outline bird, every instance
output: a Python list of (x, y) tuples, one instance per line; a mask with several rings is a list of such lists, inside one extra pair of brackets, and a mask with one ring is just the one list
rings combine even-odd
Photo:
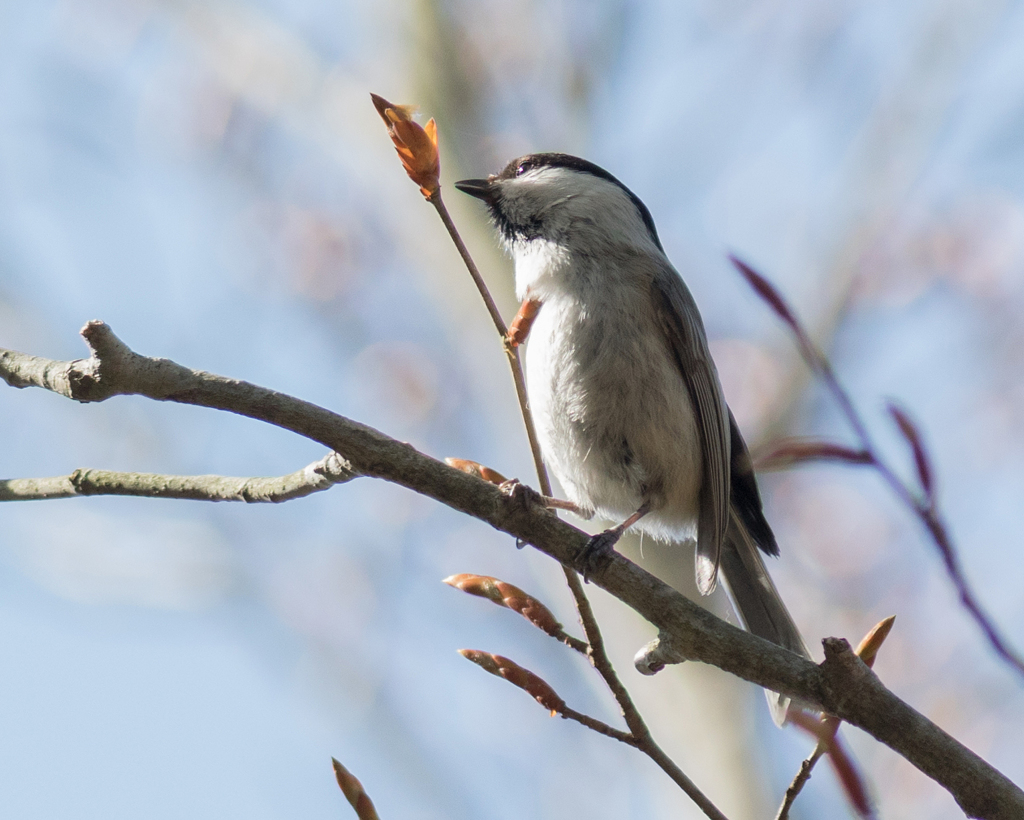
[[(745, 629), (802, 656), (810, 657), (800, 633), (771, 580), (762, 555), (778, 556), (779, 546), (764, 513), (750, 454), (723, 392), (697, 303), (665, 253), (649, 208), (610, 172), (587, 160), (564, 153), (534, 153), (511, 160), (499, 174), (454, 183), (457, 189), (484, 202), (500, 238), (514, 261), (516, 294), (523, 304), (508, 334), (511, 345), (526, 343), (525, 366), (528, 399), (545, 463), (557, 478), (570, 503), (585, 517), (595, 516), (619, 523), (592, 538), (587, 549), (588, 562), (611, 549), (628, 528), (669, 543), (695, 542), (695, 578), (700, 593), (709, 595), (720, 576)], [(767, 693), (776, 723), (784, 722), (789, 700)]]

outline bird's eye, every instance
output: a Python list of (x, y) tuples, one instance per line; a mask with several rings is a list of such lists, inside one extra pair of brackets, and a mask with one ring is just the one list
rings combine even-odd
[(520, 176), (532, 168), (534, 164), (528, 160), (519, 164), (516, 170), (515, 175)]

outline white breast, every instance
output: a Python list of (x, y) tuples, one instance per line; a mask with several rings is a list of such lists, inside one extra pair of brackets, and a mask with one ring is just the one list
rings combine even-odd
[(530, 334), (526, 356), (528, 393), (546, 461), (572, 501), (616, 523), (634, 513), (645, 500), (650, 500), (654, 509), (637, 527), (656, 538), (676, 541), (695, 537), (701, 472), (700, 446), (689, 393), (665, 342), (650, 303), (650, 278), (626, 270), (584, 269), (577, 264), (570, 279), (563, 269), (537, 263), (552, 260), (552, 248), (541, 248), (526, 258), (524, 271), (517, 253), (517, 278), (528, 273), (530, 293), (543, 304)]

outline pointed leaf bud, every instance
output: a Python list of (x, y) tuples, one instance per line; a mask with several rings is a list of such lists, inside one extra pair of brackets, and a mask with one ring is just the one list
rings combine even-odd
[(561, 637), (562, 626), (547, 607), (537, 599), (515, 586), (496, 578), (472, 574), (459, 574), (445, 578), (443, 582), (469, 594), (486, 598), (497, 604), (516, 611), (540, 629), (552, 636)]
[(338, 784), (346, 798), (355, 810), (359, 820), (379, 820), (379, 816), (376, 811), (372, 802), (358, 779), (353, 775), (336, 759), (332, 758), (332, 762)]
[(517, 347), (525, 343), (531, 328), (541, 307), (541, 301), (533, 298), (527, 298), (522, 303), (508, 330), (507, 339), (510, 346)]
[(496, 471), (490, 468), (470, 460), (450, 457), (445, 459), (445, 463), (454, 468), (461, 471), (478, 477), (490, 483), (497, 485), (501, 485), (507, 481), (505, 477)]
[(857, 654), (868, 667), (872, 667), (878, 652), (892, 628), (896, 616), (889, 616), (878, 623), (862, 640), (855, 650)]
[(436, 123), (432, 118), (423, 128), (412, 119), (413, 107), (394, 104), (375, 94), (370, 94), (373, 103), (384, 122), (398, 154), (409, 177), (417, 184), (425, 197), (431, 200), (440, 190), (439, 174), (440, 170)]
[(525, 691), (551, 712), (552, 716), (565, 710), (566, 704), (546, 682), (535, 674), (505, 657), (476, 650), (463, 649), (458, 652), (466, 658), (492, 674), (502, 677)]

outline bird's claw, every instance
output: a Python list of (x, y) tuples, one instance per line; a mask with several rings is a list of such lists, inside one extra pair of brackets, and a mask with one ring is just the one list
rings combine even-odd
[(622, 531), (617, 528), (613, 528), (592, 536), (580, 552), (577, 559), (577, 564), (583, 577), (584, 582), (589, 583), (589, 577), (608, 563), (614, 550), (615, 545), (621, 537)]
[[(513, 478), (505, 481), (498, 485), (500, 490), (508, 499), (511, 506), (518, 512), (528, 512), (539, 507), (546, 510), (543, 496), (531, 487), (522, 483), (517, 479)], [(520, 537), (516, 537), (516, 549), (522, 549), (528, 542)]]
[(499, 485), (499, 489), (519, 511), (524, 512), (537, 507), (546, 508), (543, 502), (543, 496), (531, 487), (522, 483), (516, 478), (505, 480)]

